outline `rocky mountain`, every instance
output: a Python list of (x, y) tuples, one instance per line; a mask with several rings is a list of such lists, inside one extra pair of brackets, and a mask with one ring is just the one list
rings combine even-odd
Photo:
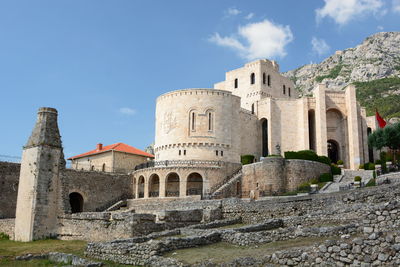
[[(309, 64), (283, 74), (295, 82), (296, 88), (304, 95), (309, 95), (316, 84), (321, 83), (326, 84), (327, 88), (334, 90), (341, 90), (349, 84), (353, 83), (357, 89), (357, 96), (362, 105), (367, 108), (367, 113), (371, 115), (375, 107), (379, 107), (383, 114), (388, 118), (397, 116), (400, 117), (400, 32), (382, 32), (373, 35), (367, 38), (358, 46), (337, 52), (318, 64)], [(395, 104), (396, 107), (391, 106)]]

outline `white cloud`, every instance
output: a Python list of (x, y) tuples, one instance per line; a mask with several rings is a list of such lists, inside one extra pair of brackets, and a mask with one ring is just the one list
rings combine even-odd
[(133, 109), (128, 107), (123, 107), (119, 109), (119, 111), (121, 114), (128, 115), (132, 116), (132, 115), (136, 114), (136, 110)]
[(240, 10), (234, 7), (231, 7), (227, 9), (225, 13), (228, 15), (226, 16), (235, 16), (240, 14), (241, 12)]
[(380, 25), (378, 27), (377, 25), (377, 29), (381, 31), (385, 28), (384, 27)]
[(330, 47), (326, 42), (324, 39), (319, 39), (315, 37), (313, 37), (311, 41), (312, 47), (312, 51), (320, 56), (329, 52), (330, 48)]
[(254, 13), (249, 13), (249, 14), (245, 16), (245, 19), (249, 20), (253, 18), (254, 17)]
[(393, 0), (392, 2), (393, 12), (398, 13), (400, 13), (400, 0)]
[(317, 20), (318, 21), (326, 17), (331, 17), (337, 24), (344, 25), (348, 23), (352, 19), (364, 16), (371, 13), (383, 15), (384, 10), (380, 10), (383, 6), (382, 0), (325, 0), (325, 5), (321, 8), (316, 10)]
[(268, 58), (283, 57), (287, 54), (284, 47), (293, 40), (293, 35), (288, 25), (285, 26), (273, 23), (267, 19), (263, 21), (255, 23), (250, 23), (244, 26), (239, 26), (238, 31), (235, 35), (227, 37), (221, 37), (217, 32), (208, 40), (220, 46), (231, 48), (242, 57), (248, 60), (252, 60), (260, 58)]

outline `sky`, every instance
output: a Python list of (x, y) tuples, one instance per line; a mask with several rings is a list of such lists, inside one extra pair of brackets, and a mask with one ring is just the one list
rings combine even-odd
[(19, 157), (35, 123), (38, 107), (55, 107), (59, 113), (59, 125), (66, 158), (94, 149), (97, 143), (110, 144), (121, 142), (143, 149), (154, 142), (155, 103), (157, 96), (172, 90), (188, 88), (212, 88), (213, 84), (223, 80), (227, 71), (241, 67), (247, 62), (262, 58), (277, 60), (283, 72), (311, 63), (318, 63), (336, 51), (356, 46), (368, 36), (378, 32), (400, 30), (400, 0), (310, 0), (304, 1), (282, 0), (278, 1), (260, 0), (237, 1), (233, 0), (84, 0), (0, 0), (0, 160), (7, 160), (6, 156)]

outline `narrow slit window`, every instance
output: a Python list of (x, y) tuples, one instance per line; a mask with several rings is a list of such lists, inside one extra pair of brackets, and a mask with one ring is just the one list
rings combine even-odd
[(286, 92), (286, 88), (284, 84), (283, 86), (283, 93), (285, 96)]
[(179, 150), (179, 155), (181, 155), (181, 150)]
[(251, 107), (251, 113), (254, 114), (255, 113), (255, 109), (254, 102)]
[(214, 151), (216, 152), (216, 156), (218, 156), (218, 150)]
[(238, 80), (237, 77), (234, 81), (234, 88), (238, 88)]
[(185, 151), (184, 149), (183, 154), (186, 155), (186, 150)]
[(210, 110), (208, 113), (208, 129), (209, 131), (213, 131), (213, 114)]
[(267, 74), (263, 73), (263, 84), (266, 84), (266, 75)]
[(223, 151), (221, 151), (221, 156), (223, 156)]
[(291, 88), (289, 86), (288, 91), (289, 98), (291, 95)]
[(191, 130), (194, 131), (195, 131), (195, 112), (192, 112), (190, 118)]
[(267, 82), (268, 86), (271, 86), (271, 78), (269, 74), (267, 77)]
[(253, 72), (250, 77), (250, 84), (255, 84), (255, 75)]

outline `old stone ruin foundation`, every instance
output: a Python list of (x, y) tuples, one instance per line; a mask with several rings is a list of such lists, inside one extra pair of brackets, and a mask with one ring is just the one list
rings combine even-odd
[[(246, 198), (229, 198), (201, 200), (195, 198), (157, 199), (132, 199), (131, 189), (133, 185), (130, 175), (98, 173), (65, 169), (60, 136), (57, 125), (57, 111), (50, 108), (41, 108), (32, 134), (24, 150), (22, 164), (0, 163), (1, 179), (7, 183), (1, 190), (0, 230), (17, 240), (27, 241), (50, 237), (66, 240), (85, 240), (89, 242), (85, 252), (86, 260), (72, 255), (50, 254), (36, 256), (51, 259), (66, 259), (88, 266), (95, 261), (105, 260), (125, 264), (144, 266), (299, 266), (361, 266), (400, 265), (400, 174), (377, 178), (379, 186), (341, 192), (296, 196), (262, 198), (258, 200)], [(180, 256), (192, 250), (193, 255), (199, 254), (195, 249), (208, 249), (212, 251), (225, 248), (222, 252), (233, 251), (229, 258), (185, 257)], [(88, 200), (83, 203), (78, 202), (86, 212), (73, 212), (70, 195), (77, 191)], [(17, 204), (13, 206), (9, 199), (16, 199)]]

